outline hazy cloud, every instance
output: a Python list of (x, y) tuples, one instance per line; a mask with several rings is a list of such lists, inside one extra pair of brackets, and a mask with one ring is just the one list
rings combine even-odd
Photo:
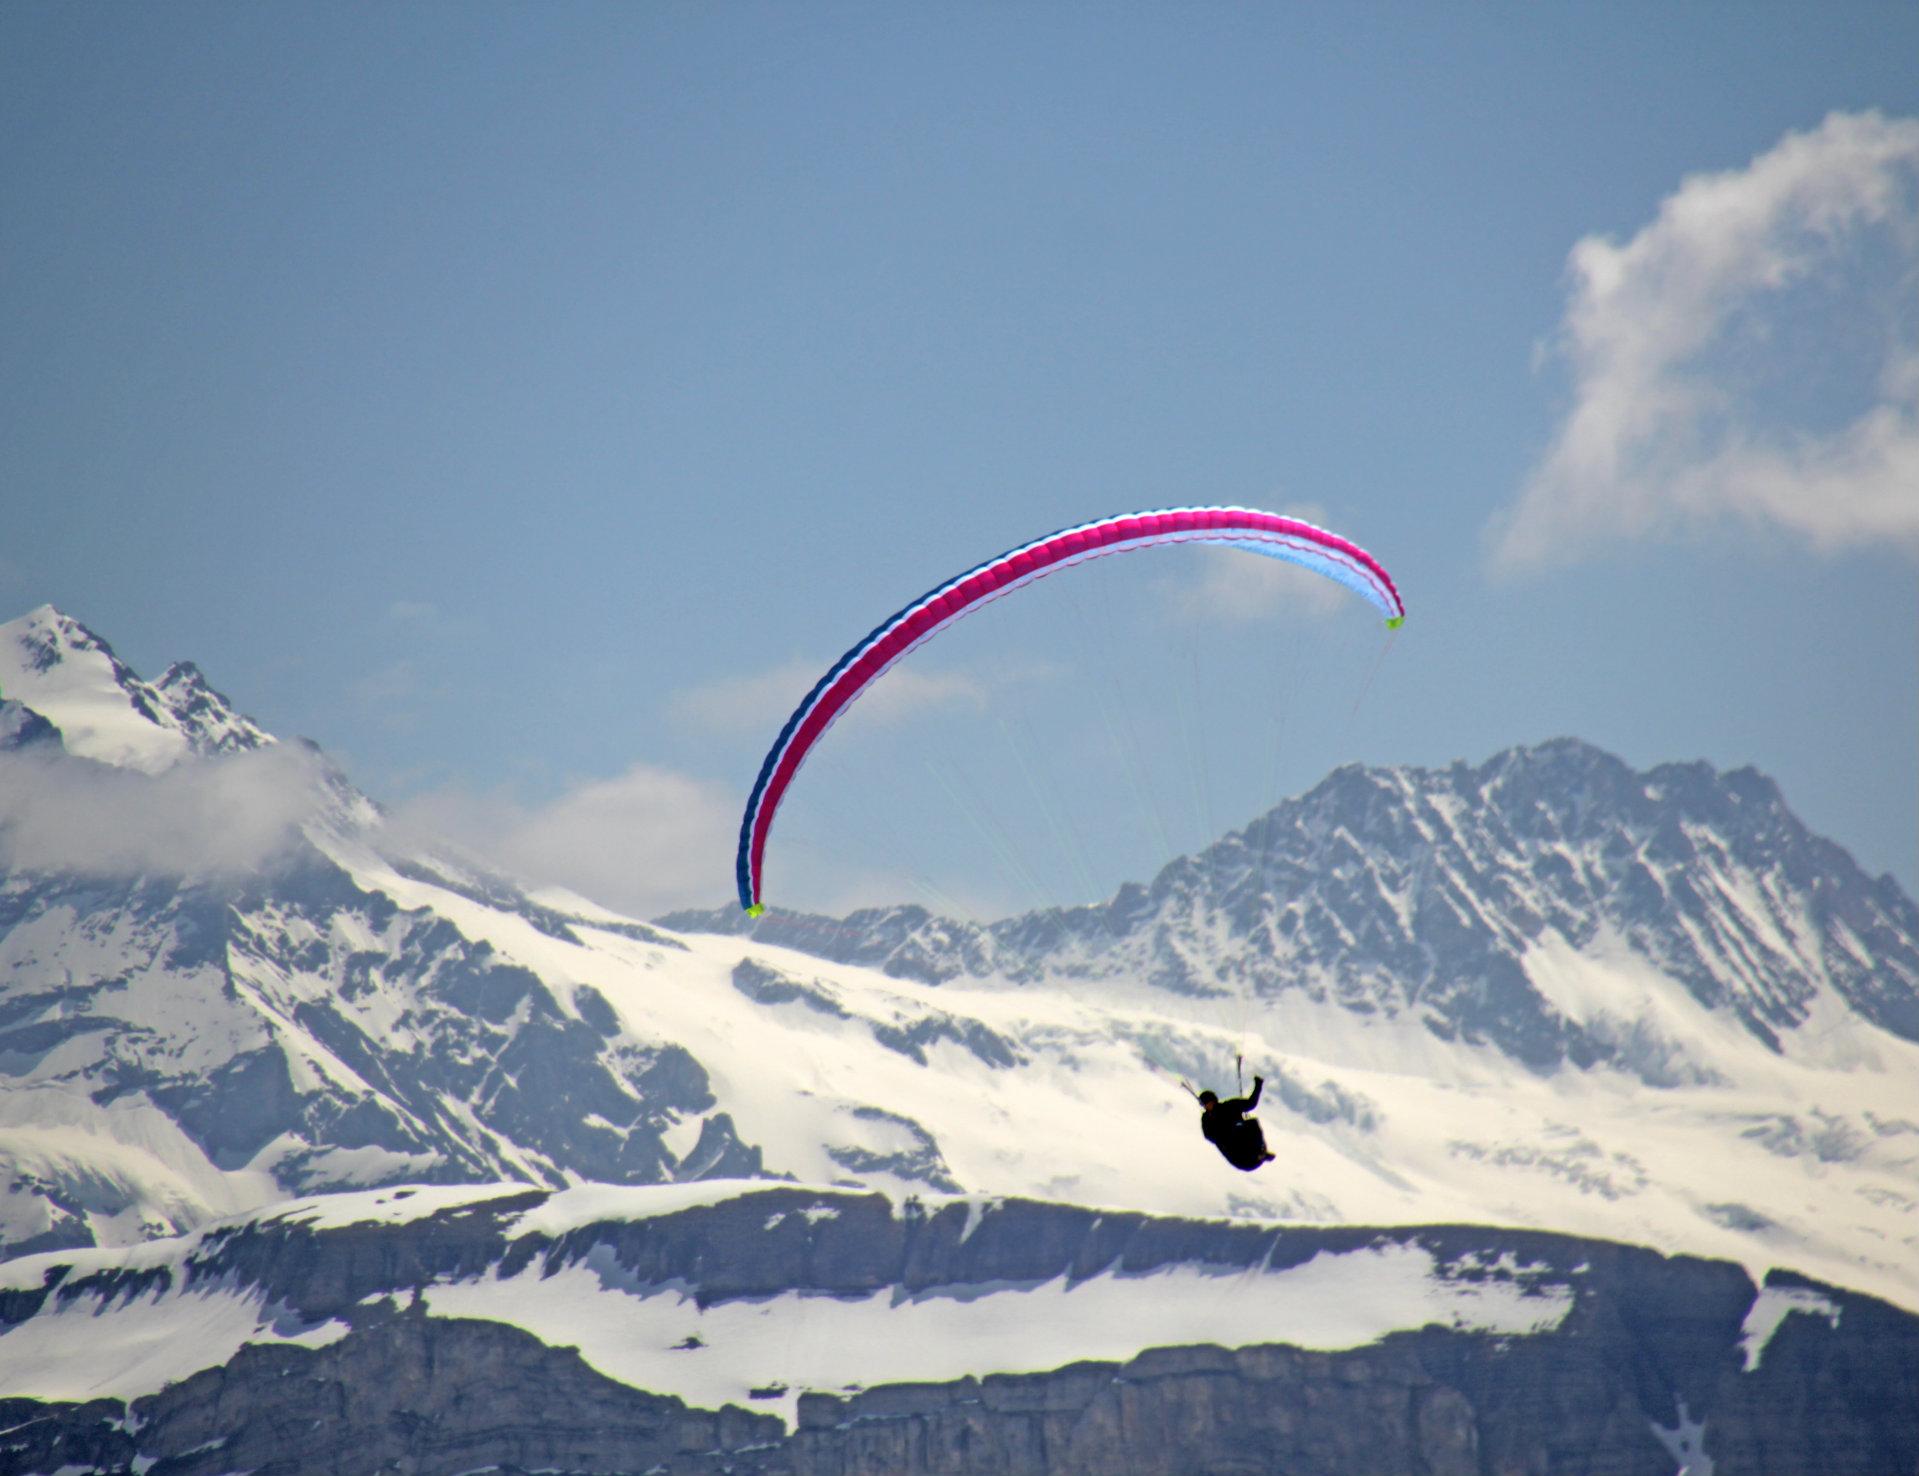
[[(677, 908), (721, 906), (734, 896), (734, 858), (744, 791), (642, 762), (616, 778), (586, 781), (543, 803), (527, 803), (508, 792), (448, 788), (424, 794), (396, 808), (392, 823), (412, 836), (443, 836), (534, 886), (558, 885), (626, 914), (648, 918)], [(781, 724), (826, 668), (809, 660), (796, 659), (764, 672), (707, 683), (675, 694), (669, 706), (675, 723), (701, 734), (769, 745)], [(889, 724), (988, 701), (987, 684), (962, 672), (918, 670), (904, 664), (893, 669), (858, 701), (861, 715)], [(886, 894), (882, 878), (835, 866), (811, 878), (815, 892), (861, 901)], [(1010, 663), (996, 681), (1033, 680), (1047, 670), (1029, 663)]]
[[(1239, 549), (1203, 546), (1190, 550), (1190, 575), (1168, 585), (1174, 609), (1186, 619), (1204, 622), (1251, 623), (1267, 619), (1286, 611), (1318, 618), (1332, 613), (1349, 597), (1346, 590), (1335, 582), (1299, 566)], [(1313, 505), (1291, 505), (1275, 511), (1323, 527), (1328, 525), (1325, 510)]]
[(395, 823), (404, 829), (445, 836), (534, 885), (560, 885), (629, 916), (648, 917), (682, 906), (717, 906), (733, 896), (732, 865), (742, 797), (725, 787), (653, 765), (637, 764), (618, 777), (585, 782), (544, 804), (527, 804), (509, 795), (451, 789), (420, 796), (395, 810)]
[[(744, 792), (644, 762), (615, 778), (583, 782), (547, 802), (530, 804), (506, 793), (449, 788), (417, 797), (393, 811), (388, 822), (405, 847), (451, 841), (489, 865), (509, 872), (531, 889), (559, 887), (642, 920), (680, 909), (730, 905), (735, 900), (735, 853)], [(915, 883), (844, 857), (823, 855), (801, 837), (791, 837), (780, 846), (782, 878), (805, 877), (807, 906), (833, 913), (915, 897)], [(945, 896), (933, 900), (964, 908)]]
[[(682, 727), (725, 737), (764, 737), (769, 744), (781, 725), (828, 668), (826, 664), (796, 658), (768, 671), (710, 682), (675, 694), (670, 701), (670, 714)], [(891, 725), (958, 706), (983, 707), (988, 695), (984, 682), (963, 672), (921, 669), (908, 663), (893, 667), (857, 700), (863, 718)]]
[(417, 731), (427, 713), (444, 698), (446, 689), (442, 679), (429, 675), (412, 656), (399, 656), (366, 672), (347, 686), (346, 697), (388, 732), (407, 734)]
[[(1496, 558), (1511, 566), (1569, 558), (1605, 539), (1670, 533), (1733, 516), (1789, 529), (1826, 548), (1892, 540), (1919, 547), (1919, 322), (1919, 121), (1870, 113), (1832, 115), (1810, 132), (1790, 134), (1742, 169), (1690, 177), (1663, 202), (1655, 219), (1624, 243), (1597, 236), (1580, 240), (1569, 257), (1570, 298), (1555, 349), (1571, 367), (1573, 401), (1541, 462), (1494, 530)], [(1894, 284), (1897, 311), (1869, 333), (1831, 334), (1830, 355), (1872, 355), (1870, 385), (1835, 425), (1785, 426), (1765, 406), (1764, 384), (1793, 386), (1827, 367), (1777, 349), (1798, 331), (1793, 294), (1854, 288), (1868, 277)]]
[(1312, 616), (1331, 614), (1348, 596), (1343, 587), (1325, 577), (1292, 564), (1234, 549), (1203, 548), (1193, 550), (1198, 568), (1193, 578), (1173, 588), (1173, 601), (1181, 614), (1191, 620), (1237, 623), (1257, 622), (1287, 610)]
[(140, 876), (213, 877), (244, 874), (266, 864), (289, 845), (299, 825), (320, 803), (320, 771), (314, 759), (298, 746), (276, 745), (251, 752), (184, 761), (156, 775), (86, 762), (57, 751), (0, 752), (0, 867), (116, 878)]
[(408, 658), (400, 658), (388, 662), (354, 681), (348, 691), (353, 700), (365, 706), (377, 709), (407, 702), (419, 692), (420, 680), (415, 664)]

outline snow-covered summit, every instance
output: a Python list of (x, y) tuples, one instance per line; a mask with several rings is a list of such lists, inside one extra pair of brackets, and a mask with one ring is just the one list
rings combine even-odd
[(146, 682), (130, 669), (102, 638), (49, 603), (0, 626), (0, 697), (25, 707), (57, 728), (69, 753), (103, 763), (155, 774), (187, 757), (256, 749), (276, 741), (213, 689), (191, 662), (176, 663), (156, 682)]

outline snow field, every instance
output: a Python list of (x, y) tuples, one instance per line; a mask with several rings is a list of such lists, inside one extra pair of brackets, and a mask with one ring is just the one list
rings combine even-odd
[(313, 1326), (283, 1325), (255, 1294), (199, 1288), (183, 1293), (153, 1292), (103, 1305), (90, 1295), (64, 1303), (53, 1297), (38, 1315), (0, 1336), (0, 1389), (6, 1396), (56, 1401), (82, 1401), (103, 1397), (130, 1400), (149, 1394), (200, 1370), (225, 1364), (244, 1346), (275, 1342), (321, 1347), (347, 1334), (346, 1324), (334, 1321)]
[(1063, 1277), (1035, 1286), (987, 1286), (902, 1298), (894, 1291), (852, 1299), (794, 1293), (702, 1307), (676, 1289), (624, 1289), (616, 1266), (586, 1261), (549, 1276), (533, 1265), (514, 1278), (437, 1286), (426, 1295), (433, 1314), (511, 1322), (551, 1344), (577, 1346), (585, 1360), (608, 1377), (710, 1409), (731, 1403), (778, 1412), (793, 1429), (802, 1391), (843, 1392), (886, 1382), (942, 1382), (997, 1373), (1040, 1372), (1080, 1361), (1126, 1361), (1155, 1346), (1284, 1344), (1321, 1351), (1372, 1344), (1392, 1332), (1434, 1324), (1468, 1330), (1525, 1335), (1554, 1329), (1572, 1307), (1573, 1294), (1563, 1286), (1529, 1294), (1512, 1281), (1456, 1282), (1441, 1277), (1429, 1253), (1415, 1246), (1393, 1245), (1336, 1255), (1323, 1253), (1304, 1265), (1273, 1273), (1256, 1268), (1224, 1275), (1184, 1266), (1139, 1276), (1108, 1273), (1070, 1284)]
[[(596, 987), (636, 1040), (678, 1042), (708, 1069), (715, 1098), (745, 1141), (762, 1146), (768, 1171), (807, 1181), (923, 1194), (925, 1181), (836, 1159), (901, 1151), (901, 1131), (872, 1108), (909, 1119), (931, 1139), (952, 1182), (963, 1190), (1192, 1217), (1335, 1220), (1375, 1225), (1462, 1222), (1551, 1229), (1738, 1261), (1760, 1280), (1773, 1265), (1919, 1306), (1919, 1048), (1854, 1020), (1842, 1070), (1828, 1048), (1778, 1056), (1642, 962), (1620, 953), (1545, 949), (1528, 964), (1570, 1019), (1629, 1011), (1699, 1069), (1685, 1084), (1662, 1089), (1613, 1071), (1533, 1073), (1491, 1050), (1440, 1041), (1414, 1019), (1370, 1020), (1292, 995), (1248, 1011), (1236, 1036), (1204, 1020), (1210, 1007), (1142, 988), (923, 985), (740, 939), (685, 935), (686, 953), (583, 928), (584, 948), (425, 884), (381, 876), (406, 906), (430, 905), (553, 983)], [(1278, 1160), (1254, 1176), (1232, 1172), (1204, 1147), (1186, 1094), (1135, 1042), (1157, 1042), (1152, 1055), (1228, 1086), (1235, 1050), (1270, 1078), (1260, 1115)], [(987, 1027), (1020, 1056), (1016, 1068), (996, 1067), (944, 1036), (922, 1046), (925, 1064), (877, 1042), (874, 1029), (941, 1023)], [(1763, 1126), (1820, 1112), (1858, 1127), (1859, 1153), (1842, 1159), (1780, 1148), (1795, 1130)], [(1371, 1127), (1288, 1109), (1274, 1090), (1282, 1073), (1311, 1093), (1332, 1084), (1374, 1109)], [(730, 978), (743, 958), (772, 969), (813, 996), (771, 1005), (749, 999)], [(1913, 1124), (1913, 1133), (1875, 1131), (1866, 1123)]]

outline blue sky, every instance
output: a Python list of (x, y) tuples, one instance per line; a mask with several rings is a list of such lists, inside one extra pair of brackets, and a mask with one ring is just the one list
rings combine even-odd
[[(821, 905), (896, 892), (985, 911), (1109, 888), (1350, 760), (1441, 764), (1572, 732), (1641, 765), (1698, 758), (1770, 772), (1803, 818), (1912, 890), (1919, 885), (1919, 67), (1919, 12), (1908, 6), (237, 6), (10, 6), (0, 16), (0, 392), (9, 408), (0, 448), (0, 617), (50, 601), (92, 626), (145, 675), (184, 655), (271, 730), (316, 738), (373, 794), (526, 870), (638, 909), (728, 897), (731, 832), (760, 753), (814, 671), (921, 588), (1035, 533), (1114, 511), (1206, 501), (1309, 510), (1392, 568), (1413, 615), (1389, 650), (1371, 626), (1195, 556), (1141, 555), (973, 623), (895, 672), (900, 690), (843, 725), (786, 815), (791, 901)], [(1020, 785), (1026, 820), (978, 812)]]

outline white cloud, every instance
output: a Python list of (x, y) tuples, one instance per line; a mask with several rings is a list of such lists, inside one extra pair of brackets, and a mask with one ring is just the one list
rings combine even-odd
[(111, 877), (213, 877), (244, 874), (269, 862), (286, 848), (299, 825), (320, 803), (320, 774), (312, 757), (294, 745), (277, 745), (245, 753), (185, 761), (152, 775), (31, 750), (0, 754), (0, 867)]
[(1191, 620), (1252, 624), (1286, 610), (1313, 616), (1328, 615), (1342, 604), (1347, 594), (1340, 585), (1307, 569), (1242, 550), (1205, 548), (1193, 550), (1198, 568), (1194, 577), (1174, 587), (1172, 593), (1177, 610)]
[[(670, 703), (671, 716), (683, 727), (717, 735), (765, 739), (769, 744), (783, 723), (828, 668), (826, 664), (796, 658), (770, 670), (741, 677), (722, 679), (674, 694)], [(895, 666), (857, 699), (863, 719), (893, 726), (955, 707), (982, 708), (988, 698), (985, 682), (958, 671), (925, 670), (909, 661)]]
[[(675, 910), (732, 905), (736, 896), (734, 866), (744, 791), (643, 762), (612, 779), (584, 781), (546, 803), (528, 804), (503, 791), (479, 792), (451, 787), (419, 796), (392, 810), (388, 822), (403, 849), (451, 842), (490, 866), (510, 873), (532, 890), (558, 887), (635, 918), (653, 918)], [(919, 877), (904, 877), (832, 850), (802, 835), (784, 835), (777, 844), (780, 879), (804, 878), (805, 900), (792, 904), (838, 916), (860, 907), (914, 900), (969, 916), (984, 916), (983, 905), (962, 900)]]
[(445, 684), (436, 677), (429, 677), (412, 656), (401, 656), (388, 661), (357, 678), (346, 689), (347, 698), (386, 730), (396, 733), (409, 734), (417, 730), (425, 716), (445, 696)]
[(669, 716), (681, 727), (724, 736), (754, 736), (764, 731), (769, 739), (826, 668), (796, 657), (780, 666), (745, 676), (722, 678), (674, 693), (669, 700)]
[[(1244, 624), (1266, 620), (1285, 610), (1317, 618), (1328, 615), (1342, 606), (1348, 594), (1338, 583), (1300, 566), (1240, 549), (1201, 546), (1188, 550), (1191, 573), (1167, 587), (1176, 612), (1192, 621)], [(1318, 526), (1327, 526), (1324, 510), (1314, 505), (1291, 505), (1278, 511)]]
[[(534, 886), (560, 886), (635, 917), (655, 916), (678, 908), (720, 906), (735, 897), (734, 862), (744, 791), (642, 762), (615, 778), (581, 782), (548, 802), (528, 804), (506, 791), (478, 792), (456, 786), (425, 793), (395, 808), (392, 823), (411, 838), (438, 837), (450, 840)], [(669, 705), (675, 723), (702, 734), (770, 744), (784, 720), (826, 668), (797, 658), (767, 671), (705, 684), (676, 694)], [(889, 672), (857, 703), (862, 716), (893, 725), (960, 706), (984, 707), (988, 684), (962, 672), (918, 670), (905, 663)], [(879, 899), (898, 900), (899, 884), (852, 866), (815, 857), (807, 866), (812, 894), (840, 899), (850, 906)], [(1050, 668), (1012, 663), (995, 674), (996, 683), (1042, 679)]]
[[(1892, 540), (1919, 551), (1919, 346), (1911, 339), (1919, 320), (1919, 121), (1870, 113), (1832, 115), (1810, 132), (1791, 134), (1742, 169), (1690, 177), (1663, 202), (1655, 219), (1624, 243), (1588, 236), (1570, 253), (1570, 300), (1556, 347), (1571, 367), (1574, 399), (1545, 456), (1495, 530), (1498, 560), (1519, 567), (1569, 558), (1604, 541), (1695, 529), (1730, 516), (1790, 530), (1827, 549)], [(1874, 274), (1892, 281), (1898, 311), (1877, 325), (1878, 336), (1832, 334), (1831, 355), (1875, 354), (1871, 388), (1834, 427), (1781, 426), (1751, 380), (1789, 386), (1826, 367), (1786, 357), (1777, 345), (1791, 338), (1793, 293), (1840, 288)]]
[(506, 794), (449, 789), (417, 797), (396, 809), (394, 823), (405, 830), (445, 836), (535, 885), (562, 885), (603, 905), (641, 918), (680, 907), (720, 905), (733, 896), (733, 859), (742, 797), (726, 787), (653, 765), (637, 764), (618, 777), (584, 782), (545, 804), (528, 805)]
[(859, 698), (860, 708), (870, 719), (890, 726), (912, 721), (919, 717), (960, 707), (978, 710), (985, 708), (988, 698), (987, 684), (962, 671), (922, 670), (906, 663), (893, 668)]
[(349, 692), (354, 701), (369, 708), (388, 708), (408, 702), (419, 693), (420, 681), (415, 664), (408, 658), (398, 658), (359, 678), (351, 685)]

